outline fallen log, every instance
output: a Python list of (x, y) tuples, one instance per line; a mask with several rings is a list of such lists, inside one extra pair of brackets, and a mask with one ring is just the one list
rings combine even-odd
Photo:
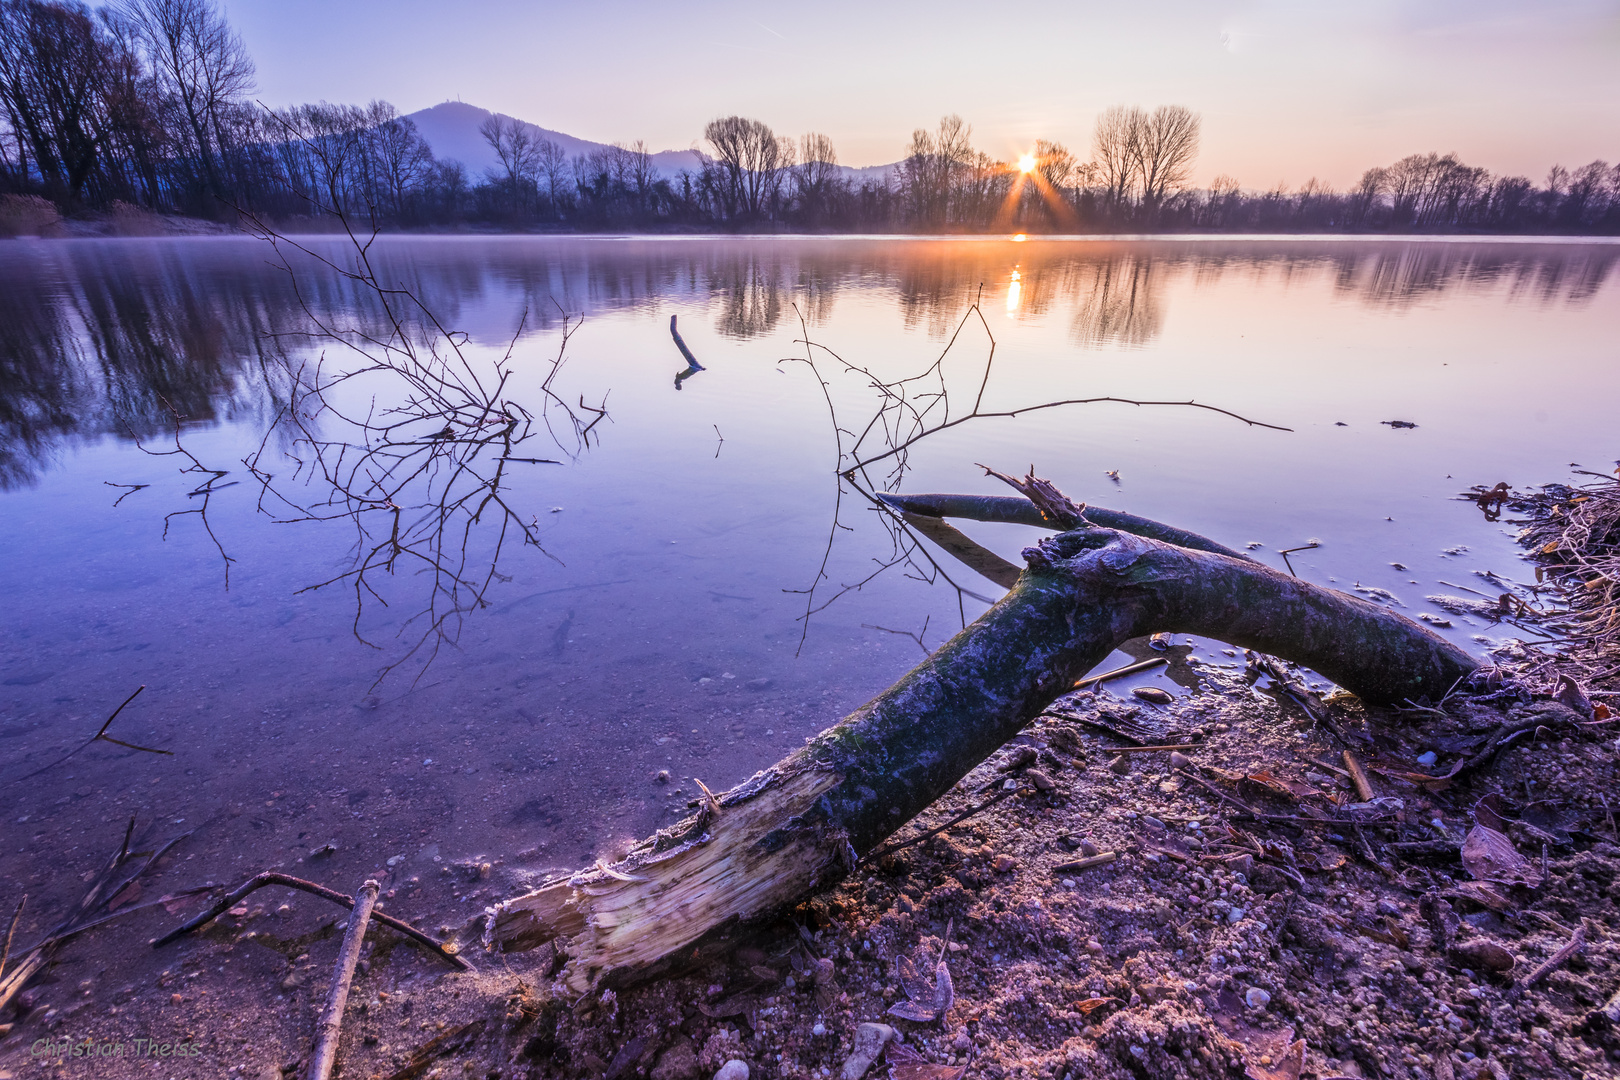
[(1374, 705), (1422, 698), (1440, 699), (1480, 664), (1473, 657), (1411, 620), (1358, 598), (1300, 580), (1238, 555), (1179, 546), (1132, 532), (1096, 527), (1060, 496), (1034, 524), (1081, 524), (1023, 551), (1027, 565), (1005, 597), (885, 692), (774, 766), (719, 796), (708, 795), (695, 816), (641, 843), (616, 865), (599, 864), (496, 906), (485, 927), (485, 946), (509, 952), (554, 943), (565, 960), (558, 977), (559, 989), (575, 993), (627, 982), (724, 924), (765, 914), (846, 873), (858, 859), (939, 797), (1125, 641), (1156, 632), (1196, 633), (1285, 658), (1315, 669)]
[[(1061, 526), (1027, 498), (1012, 496), (957, 495), (928, 493), (907, 495), (883, 493), (876, 497), (903, 514), (936, 519), (953, 518), (991, 523), (1010, 523), (1050, 529)], [(1211, 552), (1246, 561), (1249, 557), (1198, 534), (1124, 512), (1087, 505), (1083, 514), (1090, 524), (1150, 538), (1194, 550)]]

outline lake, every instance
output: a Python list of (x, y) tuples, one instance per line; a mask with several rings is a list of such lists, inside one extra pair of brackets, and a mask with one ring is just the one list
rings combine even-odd
[[(863, 474), (906, 491), (1005, 492), (975, 465), (1048, 476), (1073, 498), (1179, 524), (1282, 567), (1285, 548), (1298, 574), (1452, 622), (1443, 632), (1476, 652), (1525, 630), (1442, 613), (1426, 595), (1494, 596), (1527, 575), (1507, 521), (1492, 523), (1456, 495), (1473, 485), (1531, 486), (1614, 469), (1620, 311), (1616, 243), (1247, 239), (387, 238), (367, 253), (390, 298), (418, 360), (429, 343), (513, 407), (466, 430), (530, 432), (518, 448), (463, 455), (422, 420), (382, 455), (363, 437), (424, 392), (395, 366), (335, 384), (321, 412), (310, 386), (364, 366), (393, 328), (378, 297), (311, 257), (250, 238), (0, 242), (0, 542), (5, 549), (0, 809), (10, 824), (0, 875), (48, 902), (114, 848), (129, 814), (164, 835), (195, 829), (183, 884), (282, 866), (349, 889), (373, 871), (422, 889), (412, 908), (469, 912), (489, 894), (438, 867), (499, 858), (530, 873), (583, 864), (671, 820), (702, 781), (716, 791), (741, 780), (874, 695), (985, 608), (996, 587), (904, 534), (838, 473), (939, 422), (1079, 397), (1202, 402), (1276, 428), (1188, 406), (1100, 403), (973, 419), (933, 431)], [(964, 525), (984, 545), (1013, 560), (1035, 534), (1015, 526)], [(347, 242), (321, 236), (300, 242), (341, 267), (354, 265)], [(680, 380), (670, 316), (705, 369)], [(163, 754), (85, 740), (141, 685), (107, 734)], [(1216, 643), (1192, 642), (1206, 663), (1234, 663)]]

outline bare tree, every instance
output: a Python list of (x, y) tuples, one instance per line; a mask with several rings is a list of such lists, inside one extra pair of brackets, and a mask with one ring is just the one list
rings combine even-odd
[(1063, 192), (1070, 183), (1076, 168), (1075, 155), (1060, 143), (1041, 139), (1036, 142), (1034, 150), (1036, 161), (1036, 171), (1052, 190)]
[(1138, 111), (1135, 157), (1144, 205), (1151, 209), (1161, 206), (1168, 193), (1185, 185), (1198, 151), (1201, 123), (1201, 116), (1182, 106), (1161, 106), (1145, 117)]
[(1106, 109), (1097, 118), (1093, 136), (1093, 156), (1107, 206), (1112, 209), (1128, 206), (1132, 203), (1137, 174), (1138, 150), (1144, 117), (1141, 109), (1117, 105)]
[(1349, 194), (1352, 224), (1359, 225), (1365, 222), (1380, 198), (1388, 188), (1388, 171), (1380, 166), (1367, 170)]
[(524, 187), (535, 179), (539, 162), (539, 146), (534, 132), (529, 125), (510, 117), (495, 115), (483, 122), (478, 131), (496, 153), (508, 190), (511, 210), (515, 213), (521, 206)]
[(207, 193), (217, 199), (227, 198), (223, 162), (226, 146), (227, 113), (253, 89), (255, 69), (243, 43), (210, 0), (121, 0), (120, 14), (136, 28), (146, 48), (148, 62), (163, 91), (174, 99), (182, 113), (205, 179)]
[(0, 5), (0, 95), (17, 136), (19, 152), (27, 144), (50, 194), (76, 201), (98, 162), (105, 135), (103, 91), (109, 66), (109, 55), (95, 24), (84, 11), (24, 0), (11, 0)]
[(413, 121), (398, 116), (392, 106), (382, 102), (373, 102), (370, 111), (374, 120), (368, 132), (373, 169), (378, 181), (377, 185), (389, 204), (392, 216), (397, 220), (406, 216), (409, 202), (431, 177), (435, 162), (431, 149), (420, 136)]
[(957, 114), (942, 117), (935, 133), (919, 128), (913, 132), (911, 145), (900, 171), (901, 194), (910, 207), (914, 218), (921, 224), (938, 227), (954, 220), (963, 220), (968, 207), (978, 208), (977, 190), (983, 178), (975, 168), (984, 156), (971, 147), (971, 128)]
[(541, 176), (545, 179), (546, 193), (551, 203), (553, 213), (561, 215), (568, 200), (566, 182), (569, 166), (567, 155), (559, 144), (549, 139), (541, 138), (535, 145), (535, 166), (537, 181)]
[(838, 179), (837, 154), (831, 139), (823, 133), (810, 132), (800, 138), (798, 160), (792, 172), (794, 194), (806, 219), (815, 224), (824, 215), (829, 203), (832, 190)]
[(651, 199), (653, 187), (657, 178), (656, 170), (652, 163), (652, 155), (647, 151), (645, 141), (638, 139), (628, 145), (619, 147), (624, 153), (627, 165), (627, 185), (635, 194), (638, 204), (644, 209)]
[(738, 116), (731, 116), (712, 121), (706, 126), (705, 137), (713, 148), (724, 176), (727, 199), (733, 213), (750, 222), (758, 221), (780, 191), (781, 184), (794, 161), (794, 148), (791, 141), (778, 136), (763, 122)]

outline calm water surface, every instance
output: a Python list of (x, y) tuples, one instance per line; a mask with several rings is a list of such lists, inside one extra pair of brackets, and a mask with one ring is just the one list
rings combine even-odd
[[(1502, 591), (1480, 575), (1523, 576), (1509, 530), (1452, 497), (1471, 484), (1531, 485), (1614, 468), (1620, 305), (1614, 244), (1216, 240), (1187, 242), (406, 238), (380, 240), (372, 253), (383, 279), (413, 290), (482, 366), (513, 350), (508, 396), (537, 410), (566, 314), (583, 317), (552, 387), (563, 401), (607, 406), (586, 447), (532, 440), (523, 453), (561, 463), (513, 466), (500, 493), (543, 546), (497, 545), (488, 518), (445, 547), (490, 582), (484, 605), (431, 629), (432, 576), (420, 562), (304, 592), (353, 568), (355, 521), (288, 520), (331, 497), (299, 464), (310, 451), (278, 416), (301, 365), (354, 366), (352, 352), (301, 336), (316, 320), (378, 330), (375, 300), (306, 260), (284, 273), (252, 238), (0, 243), (0, 529), (7, 614), (0, 626), (0, 809), (9, 825), (0, 878), (46, 889), (59, 866), (99, 859), (130, 812), (168, 832), (194, 828), (189, 876), (219, 880), (300, 860), (329, 840), (340, 850), (307, 871), (348, 887), (398, 854), (397, 883), (422, 878), (420, 905), (467, 903), (458, 881), (434, 876), (434, 862), (498, 856), (527, 873), (580, 862), (668, 820), (700, 780), (719, 789), (766, 764), (894, 680), (946, 637), (998, 590), (940, 558), (963, 592), (889, 561), (893, 539), (860, 495), (838, 486), (839, 453), (875, 414), (871, 383), (819, 350), (808, 368), (802, 333), (886, 381), (928, 369), (978, 297), (996, 348), (982, 408), (994, 412), (1061, 398), (1197, 399), (1292, 431), (1275, 431), (1195, 409), (1098, 404), (965, 423), (916, 444), (902, 489), (999, 492), (974, 463), (1020, 472), (1032, 464), (1075, 498), (1172, 521), (1281, 565), (1277, 550), (1321, 540), (1293, 564), (1313, 581), (1386, 589), (1409, 615), (1428, 610), (1427, 594)], [(942, 367), (954, 417), (969, 409), (990, 351), (990, 335), (971, 318)], [(109, 732), (172, 757), (96, 744), (51, 768), (141, 684), (147, 687)], [(1035, 534), (1015, 527), (966, 527), (1009, 559)], [(706, 370), (676, 386), (671, 314)], [(1448, 633), (1475, 650), (1516, 631), (1457, 619)], [(345, 399), (352, 409), (399, 393), (373, 381)], [(312, 239), (319, 252), (346, 260), (342, 244)]]

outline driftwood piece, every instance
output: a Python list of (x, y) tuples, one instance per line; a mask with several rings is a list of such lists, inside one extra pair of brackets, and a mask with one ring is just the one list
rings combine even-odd
[(335, 1065), (342, 1022), (355, 969), (358, 963), (365, 933), (370, 921), (380, 888), (377, 881), (368, 878), (353, 898), (351, 914), (334, 968), (333, 979), (317, 1027), (317, 1035), (307, 1075), (310, 1080), (329, 1080)]
[[(313, 882), (275, 871), (266, 871), (251, 878), (206, 910), (151, 943), (154, 948), (159, 948), (207, 924), (257, 889), (277, 885), (299, 890), (351, 909), (355, 903), (353, 898)], [(381, 911), (374, 911), (372, 917), (416, 942), (439, 958), (460, 970), (475, 971), (474, 966), (441, 943), (407, 923)]]
[(1086, 527), (1047, 538), (1024, 552), (1027, 567), (1007, 595), (888, 690), (784, 760), (705, 804), (696, 816), (644, 842), (616, 865), (592, 867), (496, 906), (485, 929), (486, 946), (503, 950), (533, 948), (552, 941), (567, 959), (558, 982), (573, 993), (629, 980), (729, 921), (763, 914), (846, 872), (858, 859), (939, 797), (1127, 639), (1162, 631), (1198, 633), (1310, 666), (1374, 704), (1440, 697), (1479, 665), (1469, 654), (1408, 619), (1350, 595), (1310, 584), (1241, 557), (1180, 546), (1110, 529)]

